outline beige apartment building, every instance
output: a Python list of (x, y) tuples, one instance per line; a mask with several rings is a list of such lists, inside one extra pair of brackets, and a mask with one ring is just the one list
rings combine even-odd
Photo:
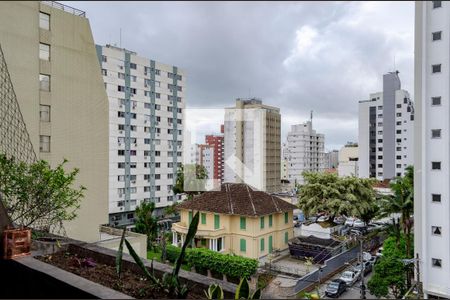
[(65, 224), (67, 235), (73, 238), (91, 242), (100, 239), (99, 225), (108, 223), (108, 101), (101, 74), (95, 46), (89, 22), (84, 12), (52, 1), (16, 2), (0, 2), (0, 42), (20, 109), (33, 147), (38, 159), (46, 160), (54, 167), (65, 159), (69, 160), (67, 169), (79, 168), (80, 172), (77, 177), (76, 186), (82, 185), (87, 188), (76, 219)]
[(269, 192), (277, 192), (281, 190), (281, 165), (280, 161), (281, 153), (281, 117), (279, 108), (265, 105), (258, 99), (252, 98), (250, 99), (237, 99), (235, 107), (225, 108), (224, 129), (224, 182), (241, 183), (246, 183), (262, 191)]
[(256, 259), (262, 258), (275, 250), (283, 250), (288, 248), (288, 242), (294, 235), (293, 220), (293, 211), (297, 207), (288, 202), (264, 192), (256, 190), (245, 184), (239, 184), (223, 183), (220, 191), (208, 191), (190, 200), (186, 200), (178, 206), (181, 217), (180, 222), (172, 224), (173, 244), (177, 246), (181, 246), (188, 231), (189, 225), (195, 213), (200, 211), (200, 219), (194, 242), (197, 247), (202, 247), (222, 253), (230, 253)]

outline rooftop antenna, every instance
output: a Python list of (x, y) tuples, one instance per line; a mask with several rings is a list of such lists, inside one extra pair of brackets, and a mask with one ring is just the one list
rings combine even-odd
[(119, 38), (119, 47), (122, 48), (122, 36), (121, 38), (122, 33), (122, 29), (120, 27)]
[(310, 113), (310, 117), (311, 127), (312, 127), (313, 114), (313, 110), (312, 109)]

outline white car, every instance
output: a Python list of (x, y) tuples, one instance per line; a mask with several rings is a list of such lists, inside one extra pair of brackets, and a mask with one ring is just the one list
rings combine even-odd
[(344, 224), (345, 220), (346, 220), (345, 217), (339, 216), (341, 217), (335, 217), (333, 220), (334, 223), (337, 224)]
[(376, 255), (376, 256), (380, 258), (383, 254), (382, 255), (383, 247), (380, 247), (377, 252)]
[(347, 218), (344, 224), (345, 225), (349, 226), (353, 226), (354, 222), (355, 222), (356, 218), (352, 217), (348, 217), (350, 218)]
[(322, 216), (320, 216), (317, 220), (317, 222), (323, 222), (328, 221), (329, 217), (330, 216), (324, 215)]
[(341, 280), (345, 281), (347, 286), (349, 287), (353, 285), (357, 280), (358, 282), (359, 277), (359, 273), (356, 271), (346, 271), (344, 272), (343, 272), (340, 278)]
[(357, 219), (353, 222), (353, 227), (365, 227), (365, 223), (361, 220)]

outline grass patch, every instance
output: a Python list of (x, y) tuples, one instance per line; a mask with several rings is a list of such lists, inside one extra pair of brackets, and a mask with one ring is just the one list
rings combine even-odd
[(154, 252), (153, 250), (149, 250), (148, 252), (147, 250), (147, 259), (151, 260), (152, 259), (157, 260), (155, 261), (160, 261), (161, 259), (161, 252)]

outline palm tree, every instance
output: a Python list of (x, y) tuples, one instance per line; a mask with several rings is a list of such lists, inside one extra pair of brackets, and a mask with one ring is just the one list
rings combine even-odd
[(394, 194), (385, 197), (381, 199), (380, 217), (384, 217), (389, 216), (394, 213), (400, 213), (400, 226), (405, 236), (406, 244), (406, 253), (408, 257), (411, 257), (411, 233), (413, 225), (413, 221), (411, 217), (413, 213), (414, 203), (414, 173), (413, 166), (407, 166), (404, 177), (399, 177), (392, 181), (390, 186)]

